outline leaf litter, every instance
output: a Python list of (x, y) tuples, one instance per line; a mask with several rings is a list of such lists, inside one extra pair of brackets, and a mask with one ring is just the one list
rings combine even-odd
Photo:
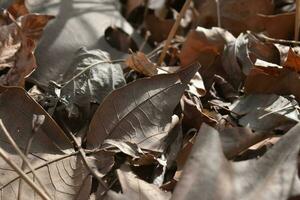
[[(300, 197), (299, 166), (299, 90), (299, 72), (300, 66), (299, 43), (293, 32), (300, 26), (295, 19), (300, 10), (294, 1), (244, 0), (220, 1), (201, 0), (189, 1), (173, 0), (159, 1), (115, 1), (119, 5), (109, 12), (117, 13), (123, 25), (112, 23), (110, 14), (102, 14), (110, 21), (97, 34), (93, 33), (92, 26), (100, 26), (92, 22), (91, 28), (80, 23), (87, 16), (76, 9), (83, 9), (89, 13), (89, 18), (103, 11), (97, 9), (111, 6), (101, 1), (93, 1), (84, 3), (58, 0), (52, 5), (42, 1), (36, 4), (21, 0), (1, 3), (0, 27), (0, 172), (2, 176), (0, 181), (1, 199), (183, 199), (273, 199), (277, 200), (296, 199)], [(58, 24), (64, 20), (73, 22), (72, 26), (81, 28), (73, 31), (64, 24)], [(57, 44), (53, 30), (69, 31), (59, 37)], [(37, 10), (44, 14), (30, 13)], [(60, 49), (52, 54), (46, 52)]]

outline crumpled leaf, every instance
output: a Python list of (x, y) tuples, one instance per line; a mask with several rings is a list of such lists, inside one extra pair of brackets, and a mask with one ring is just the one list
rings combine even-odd
[(151, 62), (144, 53), (140, 52), (136, 52), (138, 53), (134, 53), (127, 58), (125, 62), (126, 65), (132, 69), (138, 72), (147, 76), (152, 76), (157, 74), (158, 72), (156, 65)]
[(294, 52), (294, 51), (291, 47), (288, 52), (286, 60), (283, 65), (283, 67), (293, 70), (297, 72), (299, 72), (300, 70), (300, 56)]
[(280, 54), (278, 50), (273, 43), (266, 43), (261, 41), (254, 35), (250, 33), (242, 34), (244, 33), (240, 34), (236, 41), (236, 52), (237, 59), (241, 65), (242, 72), (246, 75), (248, 75), (253, 66), (257, 60), (257, 59), (264, 60), (264, 61), (276, 64), (280, 64)]
[(296, 100), (286, 98), (281, 96), (273, 95), (248, 95), (238, 100), (235, 104), (231, 105), (231, 110), (241, 116), (238, 121), (240, 125), (251, 128), (252, 130), (263, 131), (283, 130), (287, 130), (299, 122), (299, 111), (295, 108), (299, 105)]
[(233, 200), (237, 199), (246, 200), (251, 200), (258, 199), (267, 200), (271, 199), (278, 200), (284, 200), (293, 195), (299, 183), (297, 168), (297, 158), (300, 146), (300, 136), (299, 138), (300, 125), (298, 124), (293, 128), (277, 142), (273, 148), (268, 151), (265, 155), (258, 159), (240, 162), (229, 162), (224, 156), (218, 132), (214, 129), (206, 125), (202, 126), (192, 150), (192, 152), (184, 169), (180, 180), (176, 187), (171, 199), (177, 200), (182, 199), (188, 200), (197, 199), (212, 199)]
[(150, 200), (156, 199), (157, 200), (165, 200), (170, 199), (171, 195), (169, 192), (165, 192), (159, 189), (156, 185), (147, 183), (146, 181), (140, 179), (132, 172), (128, 166), (124, 165), (121, 168), (117, 170), (118, 177), (121, 185), (122, 187), (122, 192), (124, 193), (117, 193), (111, 190), (110, 191), (109, 190), (105, 199), (110, 200), (137, 200), (141, 199)]
[[(67, 199), (72, 200), (79, 195), (86, 199), (90, 193), (81, 194), (81, 190), (85, 190), (91, 187), (91, 178), (88, 170), (85, 166), (81, 158), (78, 154), (74, 154), (73, 146), (53, 119), (33, 100), (29, 97), (23, 89), (14, 87), (5, 88), (1, 86), (0, 103), (0, 116), (5, 126), (8, 130), (14, 140), (21, 149), (25, 150), (29, 140), (32, 136), (34, 137), (29, 152), (28, 159), (34, 168), (37, 175), (49, 192), (52, 199)], [(4, 160), (0, 159), (0, 174), (1, 172), (0, 188), (3, 199), (17, 199), (20, 177)], [(16, 153), (1, 129), (0, 133), (1, 143), (1, 148), (5, 150), (11, 160), (15, 162), (18, 166), (22, 166), (22, 158)], [(106, 174), (113, 164), (113, 158), (103, 152), (99, 152), (102, 158), (100, 162), (103, 168), (100, 168), (100, 173)], [(45, 121), (33, 136), (32, 129), (33, 114), (45, 116)], [(36, 192), (24, 182), (22, 193), (22, 199), (34, 199), (38, 196)], [(35, 181), (35, 179), (27, 167), (25, 170), (28, 174), (29, 178)]]
[[(86, 48), (82, 48), (77, 51), (74, 60), (70, 69), (76, 69), (72, 72), (67, 72), (64, 79), (68, 80), (85, 70), (82, 74), (70, 82), (63, 86), (60, 97), (61, 97), (66, 105), (66, 110), (68, 111), (68, 115), (71, 116), (78, 117), (79, 113), (79, 110), (89, 113), (90, 107), (90, 103), (96, 103), (100, 104), (107, 95), (112, 91), (126, 84), (123, 74), (123, 72), (119, 64), (111, 64), (110, 59), (106, 52), (99, 50), (87, 50)], [(88, 69), (86, 68), (91, 67)]]
[(87, 134), (87, 144), (89, 148), (95, 148), (99, 147), (104, 143), (106, 139), (111, 139), (133, 143), (138, 145), (139, 148), (154, 151), (162, 151), (164, 148), (164, 139), (167, 137), (169, 129), (174, 125), (170, 124), (172, 114), (175, 107), (179, 102), (188, 82), (195, 74), (199, 67), (198, 65), (194, 65), (174, 74), (159, 75), (135, 81), (122, 88), (114, 91), (105, 99), (96, 112), (90, 124), (89, 130)]
[[(49, 15), (30, 14), (26, 8), (24, 0), (18, 1), (14, 4), (12, 4), (8, 9), (1, 12), (0, 40), (3, 45), (0, 48), (0, 58), (1, 56), (0, 65), (1, 69), (9, 68), (8, 72), (0, 77), (0, 84), (4, 85), (17, 86), (24, 86), (25, 80), (26, 77), (31, 74), (36, 67), (36, 63), (35, 58), (33, 54), (35, 47), (35, 43), (41, 36), (44, 28), (48, 22), (54, 17)], [(13, 12), (10, 15), (9, 11)]]
[(222, 53), (225, 46), (228, 43), (235, 40), (234, 36), (230, 33), (224, 29), (220, 28), (213, 27), (212, 29), (208, 29), (200, 27), (196, 27), (198, 28), (189, 32), (181, 50), (180, 57), (180, 61), (183, 66), (186, 66), (195, 62), (195, 61), (199, 61), (201, 64), (209, 62), (206, 54), (212, 54), (212, 57), (216, 57), (217, 55)]

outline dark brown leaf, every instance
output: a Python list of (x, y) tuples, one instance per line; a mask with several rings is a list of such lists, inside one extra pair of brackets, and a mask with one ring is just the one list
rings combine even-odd
[(187, 84), (197, 71), (199, 67), (198, 65), (194, 65), (174, 74), (159, 75), (139, 80), (130, 84), (111, 93), (103, 102), (96, 112), (91, 122), (87, 136), (88, 148), (96, 148), (101, 146), (106, 139), (111, 139), (128, 142), (138, 145), (139, 148), (155, 151), (162, 151), (164, 148), (164, 140), (168, 134), (169, 129), (173, 126), (170, 122), (174, 108), (178, 104)]
[(130, 51), (128, 50), (137, 51), (138, 49), (137, 45), (135, 42), (125, 31), (118, 27), (113, 27), (109, 26), (111, 27), (106, 28), (104, 35), (105, 36), (105, 40), (113, 47), (122, 52), (127, 53)]
[(118, 177), (121, 184), (123, 193), (117, 193), (113, 191), (109, 191), (105, 199), (110, 200), (137, 200), (141, 199), (150, 200), (156, 199), (154, 200), (166, 200), (170, 199), (171, 195), (169, 192), (165, 192), (159, 189), (156, 185), (152, 184), (150, 184), (140, 179), (132, 172), (131, 172), (129, 167), (124, 165), (118, 170), (117, 171)]

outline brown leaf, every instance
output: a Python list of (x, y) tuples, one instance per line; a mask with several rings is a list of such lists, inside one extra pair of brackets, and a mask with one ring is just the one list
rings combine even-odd
[[(49, 192), (52, 198), (73, 200), (78, 194), (85, 199), (88, 197), (89, 193), (82, 194), (83, 191), (89, 190), (91, 187), (89, 172), (80, 156), (74, 153), (73, 146), (53, 119), (32, 99), (27, 95), (26, 91), (21, 88), (11, 87), (7, 88), (1, 87), (0, 96), (0, 116), (5, 126), (8, 130), (14, 140), (22, 150), (26, 149), (30, 138), (34, 137), (29, 150), (28, 158), (35, 171), (35, 172)], [(3, 199), (17, 199), (17, 193), (22, 192), (22, 199), (34, 199), (38, 194), (24, 182), (24, 186), (22, 191), (18, 191), (18, 187), (19, 183), (22, 178), (2, 159), (0, 159), (0, 173), (1, 173), (0, 188)], [(18, 166), (22, 166), (22, 159), (14, 150), (1, 129), (0, 133), (1, 143), (1, 148), (5, 150), (11, 160), (15, 162)], [(109, 170), (113, 163), (113, 159), (110, 155), (103, 152), (99, 152), (101, 160), (97, 162), (102, 165), (99, 172), (105, 174)], [(42, 115), (46, 117), (44, 122), (33, 136), (32, 125), (33, 115)], [(25, 168), (29, 178), (36, 181), (29, 169)], [(97, 159), (97, 155), (92, 157)]]
[(255, 66), (250, 72), (245, 82), (245, 92), (248, 94), (267, 94), (290, 95), (294, 95), (299, 102), (300, 99), (300, 78), (299, 74), (295, 72), (288, 69), (283, 69), (271, 67), (263, 67)]
[(169, 33), (173, 26), (175, 22), (175, 20), (171, 19), (162, 19), (158, 17), (153, 14), (149, 14), (151, 15), (147, 15), (145, 19), (145, 28), (150, 31), (151, 34), (149, 39), (153, 42), (161, 42), (166, 39), (167, 39)]
[(165, 192), (159, 189), (156, 185), (147, 183), (143, 180), (139, 179), (133, 172), (131, 172), (129, 167), (125, 165), (123, 165), (117, 172), (120, 183), (122, 187), (122, 192), (124, 193), (117, 193), (113, 191), (108, 191), (107, 195), (105, 199), (110, 200), (139, 200), (137, 199), (152, 200), (154, 199), (159, 200), (165, 200), (170, 199), (171, 195), (169, 192)]
[[(12, 19), (11, 15), (5, 11), (1, 12), (1, 17), (8, 20), (7, 24), (3, 24), (0, 27), (0, 40), (3, 44), (0, 49), (1, 64), (1, 68), (10, 68), (7, 74), (2, 75), (0, 78), (0, 82), (2, 85), (19, 86), (24, 86), (25, 80), (26, 77), (31, 74), (36, 67), (36, 63), (35, 58), (33, 54), (35, 48), (35, 44), (36, 40), (40, 38), (44, 27), (52, 17), (47, 15), (28, 14), (25, 6), (23, 1), (18, 1), (17, 3), (12, 5), (9, 9), (14, 13), (15, 17), (18, 17), (16, 22)], [(18, 16), (22, 14), (26, 14), (23, 16)]]
[(25, 4), (25, 0), (15, 0), (13, 4), (10, 5), (7, 9), (7, 10), (16, 20), (19, 17), (29, 14), (29, 11)]
[(293, 39), (294, 35), (295, 17), (295, 13), (282, 13), (284, 14), (270, 15), (259, 15), (261, 23), (263, 24), (264, 28), (264, 32), (266, 32), (269, 37), (280, 39)]
[(118, 27), (113, 27), (109, 26), (111, 27), (107, 27), (104, 34), (105, 38), (106, 41), (113, 47), (120, 51), (125, 52), (123, 53), (128, 53), (130, 48), (134, 52), (138, 50), (137, 44), (135, 42), (124, 30)]
[(252, 146), (259, 142), (271, 136), (273, 134), (270, 132), (253, 132), (250, 128), (246, 127), (223, 127), (218, 130), (222, 145), (223, 150), (226, 157), (228, 158), (232, 158)]
[(32, 14), (28, 14), (28, 15), (23, 16), (18, 20), (23, 33), (26, 37), (36, 41), (40, 39), (43, 33), (45, 27), (51, 19), (54, 19), (55, 17), (51, 15)]
[[(242, 32), (249, 30), (256, 31), (262, 31), (264, 27), (259, 20), (258, 14), (262, 14), (267, 15), (273, 14), (274, 8), (273, 1), (269, 0), (233, 0), (229, 1), (223, 0), (219, 1), (220, 5), (220, 9), (221, 27), (231, 32), (233, 35), (238, 36)], [(205, 0), (197, 1), (196, 6), (199, 13), (199, 17), (198, 18), (199, 22), (198, 26), (208, 27), (217, 26), (217, 10), (216, 1)]]
[(207, 54), (212, 54), (213, 57), (211, 63), (217, 55), (222, 54), (225, 45), (230, 42), (234, 41), (236, 39), (229, 32), (223, 29), (219, 28), (206, 29), (201, 27), (197, 27), (197, 29), (189, 32), (181, 50), (180, 57), (180, 61), (183, 66), (186, 66), (195, 62), (195, 61), (199, 61), (201, 65), (203, 62), (207, 63)]
[(164, 148), (164, 140), (167, 136), (170, 129), (174, 124), (170, 123), (173, 111), (175, 107), (179, 102), (188, 82), (195, 74), (199, 67), (198, 65), (194, 65), (174, 74), (160, 75), (138, 80), (122, 88), (113, 91), (103, 102), (96, 112), (90, 124), (89, 130), (87, 134), (87, 142), (89, 148), (93, 148), (100, 147), (106, 139), (113, 139), (132, 143), (137, 145), (142, 149), (148, 149), (154, 151), (162, 151)]
[(287, 58), (284, 64), (283, 63), (283, 67), (290, 69), (294, 71), (299, 72), (300, 70), (300, 56), (294, 52), (295, 51), (291, 48), (290, 48), (287, 55)]
[(300, 139), (299, 135), (300, 125), (298, 124), (285, 135), (284, 135), (280, 141), (261, 158), (242, 162), (229, 162), (224, 156), (219, 135), (216, 130), (204, 124), (199, 132), (191, 154), (185, 167), (181, 178), (171, 198), (175, 200), (182, 199), (188, 200), (197, 199), (218, 199), (227, 200), (237, 199), (248, 200), (256, 199), (267, 200), (271, 199), (278, 200), (284, 200), (291, 196), (291, 193), (299, 182), (297, 175), (297, 157), (299, 149)]
[(136, 52), (138, 53), (134, 53), (127, 58), (125, 62), (126, 65), (132, 69), (138, 72), (147, 76), (152, 76), (157, 74), (158, 72), (158, 71), (155, 65), (149, 60), (145, 54), (141, 52)]

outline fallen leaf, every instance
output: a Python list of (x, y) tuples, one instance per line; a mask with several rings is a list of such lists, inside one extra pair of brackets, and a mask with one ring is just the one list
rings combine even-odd
[[(66, 84), (62, 86), (60, 98), (62, 99), (62, 102), (65, 106), (69, 116), (78, 117), (80, 112), (87, 118), (90, 112), (90, 104), (93, 103), (101, 104), (104, 98), (112, 91), (120, 87), (125, 85), (125, 81), (122, 70), (119, 64), (111, 64), (110, 58), (106, 52), (99, 50), (90, 50), (90, 51), (85, 48), (81, 48), (75, 54), (71, 69), (73, 71), (69, 71), (64, 75), (64, 80), (72, 80), (66, 82)], [(81, 74), (74, 79), (72, 78), (78, 74)]]
[[(5, 88), (1, 86), (0, 103), (0, 116), (5, 126), (8, 130), (14, 140), (21, 149), (25, 151), (31, 136), (34, 138), (29, 150), (28, 158), (36, 173), (50, 194), (51, 198), (64, 199), (68, 199), (72, 200), (79, 195), (85, 199), (89, 196), (89, 193), (82, 194), (82, 190), (86, 190), (91, 187), (89, 172), (80, 156), (76, 153), (74, 153), (73, 146), (56, 123), (34, 100), (29, 97), (23, 89), (14, 87)], [(0, 159), (1, 176), (0, 187), (3, 199), (17, 199), (17, 194), (22, 193), (22, 199), (34, 199), (38, 195), (30, 186), (24, 183), (23, 191), (18, 191), (19, 183), (22, 178), (2, 159)], [(1, 129), (0, 133), (1, 141), (1, 147), (18, 166), (21, 166), (23, 161), (19, 155), (15, 152), (13, 147), (9, 142)], [(102, 159), (102, 168), (98, 169), (104, 174), (109, 170), (113, 163), (113, 158), (104, 153), (100, 152)], [(45, 121), (33, 136), (32, 128), (32, 118), (34, 114), (45, 116)], [(27, 167), (25, 171), (30, 179), (36, 181), (31, 172)]]
[(110, 26), (111, 27), (107, 27), (104, 33), (105, 39), (110, 45), (120, 51), (125, 52), (123, 53), (128, 53), (130, 49), (131, 50), (134, 51), (134, 52), (138, 50), (137, 44), (135, 42), (122, 28), (118, 27), (114, 27)]
[[(100, 49), (109, 52), (112, 59), (120, 59), (128, 55), (111, 47), (105, 40), (104, 35), (105, 29), (113, 24), (118, 27), (122, 27), (127, 33), (131, 33), (132, 29), (126, 20), (121, 15), (117, 7), (114, 3), (109, 3), (105, 1), (92, 0), (83, 2), (79, 1), (52, 0), (53, 1), (36, 0), (27, 4), (30, 10), (34, 12), (57, 16), (54, 21), (47, 26), (35, 52), (38, 67), (34, 72), (27, 80), (35, 84), (44, 89), (48, 88), (50, 80), (58, 83), (62, 81), (62, 75), (71, 70), (67, 68), (70, 67), (74, 57), (74, 53), (80, 48), (85, 47), (88, 49)], [(101, 19), (100, 21), (94, 19)]]
[[(270, 15), (274, 13), (274, 8), (273, 1), (269, 0), (235, 0), (227, 1), (223, 0), (219, 1), (220, 11), (220, 19), (222, 28), (223, 28), (231, 32), (233, 35), (238, 36), (242, 32), (249, 30), (254, 31), (262, 31), (264, 27), (259, 21), (258, 14)], [(201, 0), (196, 2), (196, 7), (199, 14), (198, 19), (198, 26), (209, 27), (217, 26), (218, 19), (217, 14), (217, 8), (216, 1), (205, 0)]]
[(295, 72), (288, 69), (284, 69), (272, 67), (263, 67), (255, 66), (250, 72), (246, 79), (245, 84), (245, 92), (248, 94), (266, 94), (289, 95), (294, 95), (298, 101), (300, 98), (299, 88), (300, 78), (299, 74)]
[(226, 44), (235, 40), (234, 36), (226, 30), (219, 28), (205, 29), (207, 28), (197, 27), (198, 29), (190, 31), (186, 38), (187, 38), (182, 47), (180, 55), (180, 61), (183, 66), (186, 66), (195, 62), (198, 61), (202, 64), (202, 62), (207, 62), (207, 54), (212, 54), (213, 57), (212, 60), (219, 54), (222, 54), (224, 48)]
[(159, 75), (135, 81), (120, 89), (113, 91), (103, 102), (96, 112), (90, 124), (89, 130), (87, 134), (87, 143), (89, 148), (95, 148), (99, 147), (104, 143), (106, 139), (113, 139), (132, 143), (138, 145), (139, 148), (154, 151), (162, 151), (164, 148), (164, 140), (167, 136), (170, 129), (173, 125), (170, 123), (173, 111), (175, 107), (178, 103), (185, 89), (187, 84), (197, 71), (199, 67), (198, 65), (194, 65), (174, 74)]
[(151, 62), (144, 53), (140, 52), (136, 52), (138, 53), (134, 53), (127, 58), (125, 62), (126, 65), (132, 69), (138, 72), (147, 76), (152, 76), (157, 74), (158, 72), (156, 65)]
[[(2, 24), (0, 27), (1, 33), (0, 40), (3, 45), (0, 49), (1, 62), (1, 68), (9, 68), (8, 72), (0, 77), (0, 82), (2, 85), (17, 86), (24, 86), (25, 80), (26, 77), (31, 74), (36, 67), (36, 63), (35, 58), (33, 54), (35, 47), (36, 42), (41, 36), (44, 28), (48, 22), (54, 16), (47, 15), (29, 14), (24, 1), (18, 1), (6, 10), (2, 11), (1, 16), (2, 20), (6, 20), (6, 24)], [(13, 17), (9, 12), (10, 10), (13, 14)], [(15, 20), (14, 17), (18, 17)]]
[(277, 130), (287, 130), (299, 122), (299, 113), (296, 108), (298, 105), (295, 100), (275, 95), (248, 95), (239, 99), (235, 104), (231, 105), (232, 112), (240, 115), (238, 121), (240, 125), (251, 128), (252, 130), (261, 131), (265, 131), (267, 132)]
[(154, 199), (159, 200), (165, 200), (170, 199), (171, 195), (169, 192), (165, 192), (159, 189), (156, 185), (148, 183), (140, 179), (132, 172), (131, 172), (129, 167), (125, 165), (123, 165), (117, 172), (120, 183), (122, 187), (122, 192), (124, 193), (117, 193), (113, 191), (109, 190), (105, 199), (110, 200), (122, 200), (120, 199), (129, 200), (136, 200), (141, 199), (150, 200)]
[(294, 12), (290, 13), (284, 13), (273, 15), (259, 15), (259, 17), (264, 28), (264, 32), (270, 37), (278, 39), (292, 39), (294, 38), (295, 14)]
[(175, 22), (175, 20), (171, 19), (162, 19), (158, 17), (154, 14), (150, 14), (146, 16), (145, 21), (145, 27), (151, 34), (149, 38), (150, 41), (155, 42), (161, 42), (166, 39), (167, 39), (169, 33), (173, 26)]
[(300, 128), (299, 123), (280, 139), (281, 140), (261, 158), (242, 162), (231, 162), (226, 159), (223, 153), (220, 138), (216, 130), (206, 125), (202, 126), (198, 134), (195, 145), (184, 169), (180, 180), (171, 198), (175, 200), (182, 199), (220, 199), (224, 200), (229, 199), (260, 199), (265, 200), (270, 199), (283, 200), (293, 195), (292, 191), (298, 186), (299, 181), (297, 176), (297, 157), (299, 149), (300, 138), (298, 133)]
[(286, 60), (284, 64), (283, 63), (283, 67), (290, 69), (294, 71), (299, 72), (300, 70), (300, 56), (294, 52), (294, 51), (291, 47), (288, 52)]

